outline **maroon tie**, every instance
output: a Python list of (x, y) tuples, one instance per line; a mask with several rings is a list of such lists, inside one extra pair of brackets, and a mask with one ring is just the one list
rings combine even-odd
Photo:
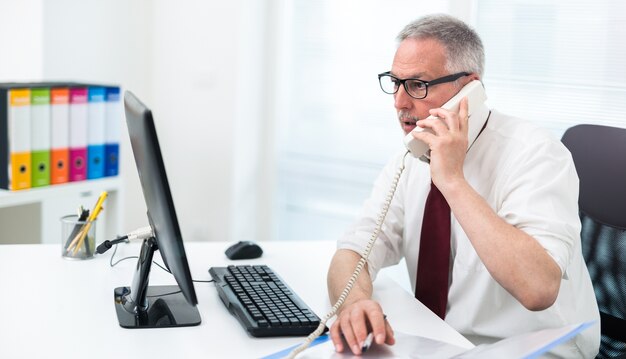
[(448, 283), (450, 252), (450, 237), (451, 231), (450, 208), (444, 197), (435, 185), (431, 181), (431, 189), (426, 201), (421, 234), (415, 297), (441, 318), (445, 319), (448, 291)]

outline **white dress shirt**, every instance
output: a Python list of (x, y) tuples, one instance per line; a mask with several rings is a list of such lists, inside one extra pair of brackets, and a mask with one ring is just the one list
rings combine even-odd
[[(558, 264), (563, 274), (557, 299), (551, 307), (542, 311), (529, 311), (493, 279), (475, 251), (470, 241), (453, 214), (451, 220), (451, 272), (447, 311), (445, 321), (475, 344), (487, 343), (522, 333), (597, 319), (597, 324), (587, 329), (572, 340), (555, 348), (550, 354), (568, 358), (593, 358), (598, 351), (600, 340), (599, 313), (590, 277), (581, 253), (580, 232), (581, 227), (578, 215), (578, 177), (570, 154), (560, 141), (533, 124), (492, 111), (485, 106), (472, 116), (489, 116), (487, 126), (468, 151), (464, 164), (464, 176), (469, 183), (502, 219), (536, 239)], [(414, 291), (424, 206), (430, 187), (430, 170), (427, 164), (409, 155), (404, 160), (406, 167), (402, 175), (380, 234), (368, 261), (369, 272), (373, 279), (382, 267), (397, 264), (404, 256)], [(358, 220), (338, 242), (338, 248), (351, 249), (361, 254), (370, 238), (393, 178), (405, 156), (403, 152), (389, 162), (376, 181), (371, 196), (364, 204)]]

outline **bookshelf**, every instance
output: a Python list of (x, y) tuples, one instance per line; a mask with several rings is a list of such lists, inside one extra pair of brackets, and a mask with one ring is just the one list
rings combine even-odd
[(98, 218), (96, 226), (96, 242), (100, 242), (114, 237), (121, 232), (121, 221), (123, 213), (122, 202), (123, 187), (121, 178), (116, 176), (77, 182), (68, 183), (17, 191), (0, 190), (0, 244), (55, 243), (61, 243), (61, 231), (60, 218), (65, 215), (76, 213), (80, 204), (91, 209), (102, 191), (108, 191), (108, 196), (104, 205), (104, 209)]

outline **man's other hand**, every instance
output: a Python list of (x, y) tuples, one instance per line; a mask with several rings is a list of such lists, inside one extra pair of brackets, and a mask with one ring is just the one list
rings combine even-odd
[(343, 352), (346, 342), (353, 354), (358, 355), (362, 354), (362, 347), (369, 332), (373, 332), (374, 342), (378, 344), (384, 344), (393, 345), (395, 342), (393, 330), (384, 315), (381, 307), (378, 302), (368, 299), (364, 299), (348, 304), (342, 308), (330, 329), (331, 338), (337, 352)]

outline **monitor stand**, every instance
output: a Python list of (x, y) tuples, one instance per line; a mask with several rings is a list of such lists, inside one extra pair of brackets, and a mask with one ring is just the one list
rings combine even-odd
[(189, 326), (200, 325), (201, 319), (197, 307), (189, 304), (178, 286), (174, 285), (162, 286), (148, 286), (150, 270), (154, 253), (158, 248), (154, 237), (144, 240), (142, 245), (131, 287), (121, 287), (115, 288), (114, 293), (115, 306), (119, 324), (125, 328), (152, 328)]

